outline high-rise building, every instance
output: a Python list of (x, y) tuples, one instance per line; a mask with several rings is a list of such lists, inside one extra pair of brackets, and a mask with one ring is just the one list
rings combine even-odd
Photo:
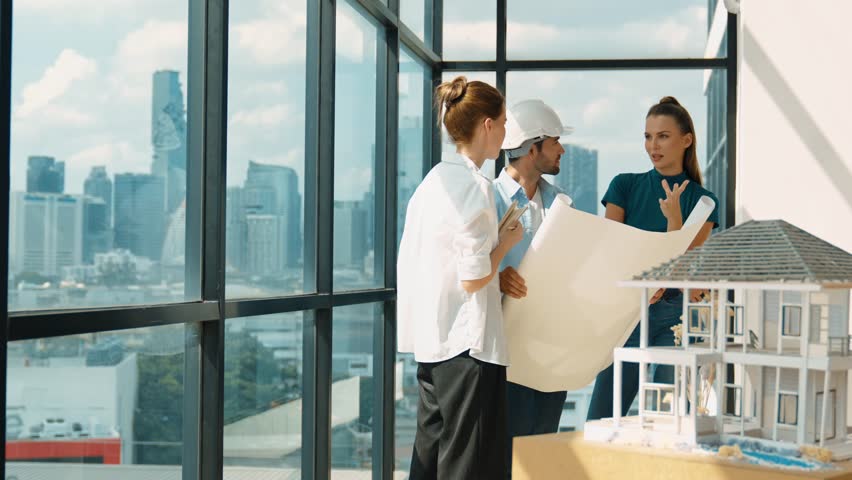
[(227, 189), (226, 206), (226, 263), (229, 269), (240, 271), (245, 270), (244, 258), (246, 253), (245, 238), (246, 234), (245, 229), (245, 219), (243, 203), (243, 191), (242, 187), (230, 187)]
[(135, 255), (158, 261), (161, 257), (166, 220), (165, 209), (165, 181), (163, 177), (156, 175), (127, 173), (115, 175), (115, 247), (127, 249)]
[(15, 274), (25, 272), (49, 276), (61, 275), (63, 267), (82, 263), (83, 249), (85, 200), (83, 196), (46, 193), (12, 192), (10, 196), (10, 249), (9, 253), (10, 271)]
[(84, 193), (89, 196), (102, 199), (106, 206), (106, 217), (110, 227), (112, 224), (112, 192), (113, 188), (112, 181), (107, 174), (105, 166), (93, 166), (89, 174), (84, 183)]
[(99, 253), (107, 252), (111, 249), (113, 237), (110, 223), (109, 208), (106, 202), (101, 198), (93, 197), (86, 195), (83, 199), (83, 263), (91, 265), (94, 261), (94, 256)]
[(368, 254), (367, 235), (368, 224), (367, 213), (359, 201), (335, 201), (334, 212), (334, 259), (333, 263), (335, 267), (348, 267), (363, 268), (365, 260)]
[(45, 156), (28, 156), (27, 181), (27, 192), (32, 193), (64, 193), (64, 181), (65, 167), (64, 162), (56, 162), (55, 157)]
[(423, 176), (424, 132), (421, 116), (407, 116), (400, 119), (399, 134), (399, 143), (398, 180), (397, 243), (401, 238), (407, 205)]
[(163, 70), (153, 73), (152, 112), (152, 120), (151, 135), (154, 158), (152, 168), (152, 174), (163, 177), (166, 183), (165, 194), (165, 208), (168, 213), (174, 212), (184, 200), (186, 188), (186, 166), (187, 160), (186, 137), (186, 117), (183, 94), (178, 71)]
[(286, 266), (293, 267), (297, 266), (302, 255), (301, 211), (302, 213), (301, 198), (298, 189), (298, 177), (294, 169), (284, 166), (263, 164), (255, 162), (249, 162), (247, 176), (242, 194), (244, 214), (266, 214), (280, 216), (282, 220), (284, 240), (281, 244), (284, 249), (284, 261)]
[(575, 145), (563, 144), (565, 150), (560, 163), (560, 173), (554, 177), (555, 184), (571, 197), (577, 209), (593, 214), (598, 214), (598, 196), (597, 192), (598, 170), (598, 152)]
[(264, 214), (249, 214), (245, 216), (246, 234), (246, 248), (245, 255), (246, 269), (253, 274), (262, 275), (274, 275), (281, 272), (285, 268), (286, 244), (286, 218), (280, 215)]

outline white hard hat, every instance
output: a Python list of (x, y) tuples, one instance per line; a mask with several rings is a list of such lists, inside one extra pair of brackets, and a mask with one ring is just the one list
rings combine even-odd
[[(538, 140), (549, 137), (557, 137), (569, 134), (573, 131), (572, 127), (564, 126), (556, 112), (542, 101), (537, 99), (531, 99), (519, 102), (512, 106), (507, 112), (506, 134), (502, 148), (510, 153), (518, 153), (522, 155), (527, 152), (511, 152), (525, 146), (524, 144), (530, 140)], [(530, 145), (526, 145), (527, 151)]]

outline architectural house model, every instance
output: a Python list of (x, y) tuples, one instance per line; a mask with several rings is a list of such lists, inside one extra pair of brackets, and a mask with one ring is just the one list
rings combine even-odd
[[(848, 373), (852, 366), (849, 329), (850, 289), (852, 285), (852, 255), (782, 220), (746, 222), (711, 237), (704, 245), (621, 284), (643, 290), (642, 303), (647, 306), (649, 293), (659, 288), (678, 288), (685, 291), (682, 321), (678, 347), (648, 347), (648, 308), (642, 308), (640, 348), (618, 348), (614, 350), (614, 417), (585, 423), (586, 440), (658, 445), (724, 444), (733, 441), (755, 441), (772, 449), (815, 445), (830, 449), (835, 459), (852, 458), (852, 443), (847, 434)], [(639, 363), (638, 416), (621, 416), (621, 375), (623, 362)], [(672, 365), (675, 370), (674, 385), (649, 382), (649, 365)], [(701, 288), (711, 291), (700, 303), (690, 303), (688, 291)]]

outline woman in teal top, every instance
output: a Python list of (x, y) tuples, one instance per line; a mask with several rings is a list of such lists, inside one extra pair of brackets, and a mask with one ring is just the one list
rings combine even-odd
[[(606, 208), (606, 218), (648, 231), (662, 232), (679, 230), (683, 225), (684, 215), (690, 214), (702, 195), (710, 196), (716, 203), (715, 208), (689, 248), (693, 248), (704, 243), (714, 227), (718, 226), (718, 200), (714, 194), (702, 187), (702, 179), (698, 162), (693, 121), (685, 108), (673, 97), (664, 97), (659, 103), (651, 107), (646, 117), (645, 148), (654, 167), (648, 172), (636, 174), (627, 173), (618, 175), (613, 179), (601, 202)], [(674, 346), (674, 335), (671, 327), (681, 322), (683, 295), (678, 289), (660, 289), (650, 298), (649, 317), (649, 346)], [(588, 420), (613, 417), (613, 368), (611, 364), (597, 376), (588, 414)], [(622, 415), (626, 415), (638, 391), (638, 363), (625, 363), (622, 367)], [(655, 368), (653, 381), (657, 383), (673, 383), (673, 370), (669, 365)], [(639, 327), (638, 324), (624, 346), (639, 347)], [(704, 292), (691, 292), (692, 301), (699, 301)]]

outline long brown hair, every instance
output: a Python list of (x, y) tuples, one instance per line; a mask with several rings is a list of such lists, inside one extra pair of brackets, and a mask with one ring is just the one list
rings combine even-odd
[(436, 109), (439, 113), (439, 128), (442, 120), (453, 141), (458, 145), (467, 145), (471, 143), (478, 123), (483, 118), (497, 119), (503, 112), (505, 107), (505, 101), (503, 96), (495, 87), (480, 81), (474, 81), (468, 82), (465, 76), (459, 76), (451, 81), (440, 84), (435, 91), (435, 103)]
[(703, 186), (702, 176), (698, 161), (697, 152), (697, 143), (696, 134), (693, 121), (688, 111), (679, 103), (677, 99), (671, 96), (666, 96), (650, 108), (646, 117), (663, 115), (671, 117), (677, 122), (682, 134), (692, 134), (692, 143), (686, 150), (684, 154), (683, 165), (684, 170), (691, 181)]

